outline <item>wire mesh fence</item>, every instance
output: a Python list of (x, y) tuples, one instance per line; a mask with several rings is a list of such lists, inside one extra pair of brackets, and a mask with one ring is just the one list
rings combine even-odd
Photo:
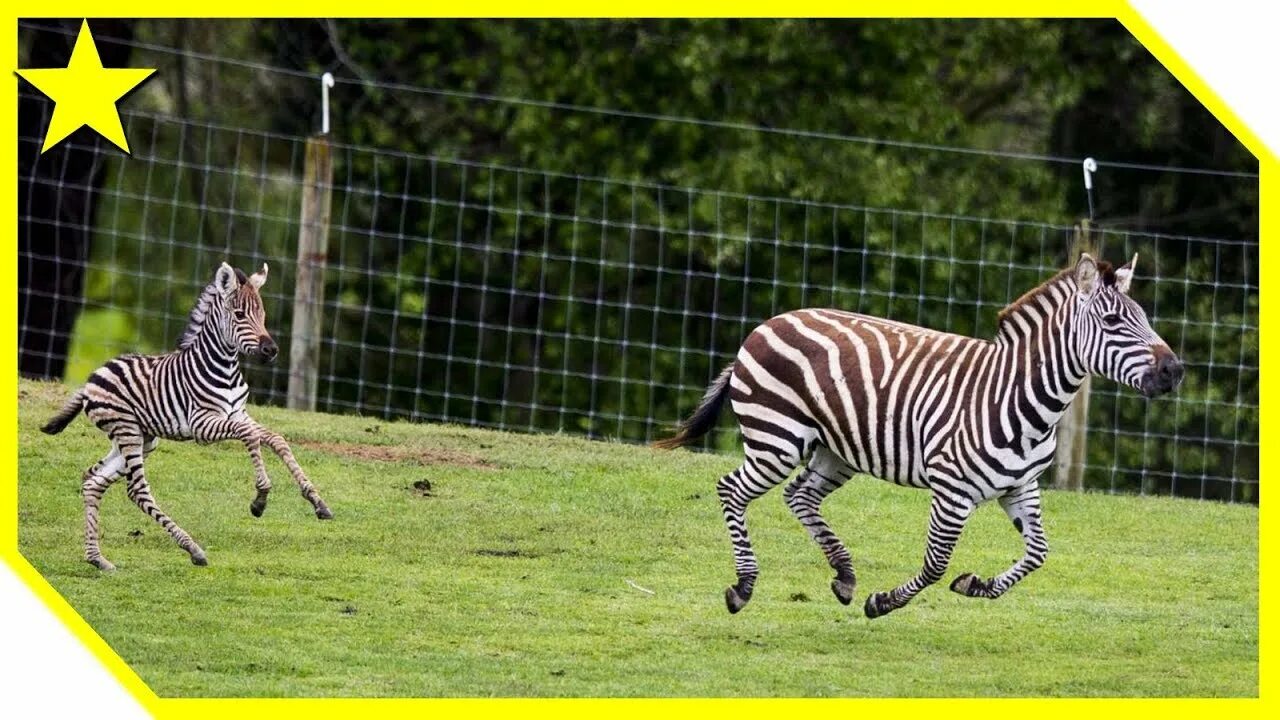
[[(688, 411), (755, 325), (779, 312), (811, 306), (838, 307), (978, 337), (993, 337), (998, 310), (1066, 264), (1074, 230), (1069, 225), (958, 216), (773, 197), (478, 162), (335, 142), (317, 405), (320, 410), (642, 442), (661, 436)], [(78, 258), (30, 243), (19, 253), (19, 272), (55, 262), (55, 272), (84, 274), (83, 308), (63, 350), (19, 316), (19, 345), (26, 352), (66, 355), (66, 380), (78, 383), (104, 359), (121, 352), (159, 352), (172, 348), (196, 295), (224, 259), (246, 270), (269, 262), (272, 276), (264, 291), (270, 329), (288, 354), (306, 138), (146, 112), (123, 113), (133, 157), (71, 139), (24, 170), (31, 187), (54, 193), (90, 187), (64, 171), (68, 152), (91, 153), (104, 175), (94, 211), (64, 212), (53, 223), (53, 238), (80, 232), (93, 241)], [(1150, 313), (1153, 325), (1187, 364), (1187, 380), (1176, 394), (1150, 402), (1107, 381), (1094, 382), (1090, 406), (1086, 486), (1098, 489), (1258, 502), (1258, 259), (1256, 242), (1101, 230), (1093, 236), (1099, 254), (1113, 260), (1141, 254), (1133, 295)], [(253, 366), (248, 375), (256, 402), (283, 403), (289, 378), (287, 357), (274, 367)], [(705, 444), (726, 450), (737, 444), (737, 429), (725, 420)], [(29, 290), (22, 303), (28, 313), (61, 293)], [(39, 131), (19, 138), (39, 146)]]

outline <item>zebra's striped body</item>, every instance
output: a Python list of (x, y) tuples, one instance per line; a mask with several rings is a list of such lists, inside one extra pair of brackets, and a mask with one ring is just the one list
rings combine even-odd
[[(745, 443), (765, 451), (778, 450), (785, 460), (798, 462), (820, 444), (858, 471), (901, 485), (928, 488), (930, 476), (946, 470), (978, 482), (990, 481), (983, 493), (997, 493), (1022, 484), (1046, 465), (1055, 450), (1052, 422), (1038, 416), (1020, 417), (1024, 388), (1000, 383), (1004, 398), (991, 403), (996, 378), (1016, 373), (1019, 358), (1025, 351), (1016, 344), (978, 340), (842, 311), (810, 309), (788, 313), (770, 320), (753, 332), (739, 351), (730, 383), (730, 400), (741, 421)], [(1010, 418), (1032, 432), (1001, 425), (1001, 418)], [(1064, 389), (1072, 394), (1080, 382), (1078, 378)]]
[(82, 485), (86, 513), (85, 560), (105, 571), (115, 567), (100, 553), (98, 515), (102, 496), (112, 483), (125, 476), (128, 495), (146, 513), (163, 526), (198, 566), (208, 563), (203, 549), (155, 504), (142, 463), (160, 439), (206, 442), (234, 439), (244, 443), (255, 466), (257, 495), (250, 508), (255, 517), (263, 513), (271, 486), (261, 455), (261, 445), (267, 445), (281, 458), (321, 520), (333, 516), (297, 463), (285, 439), (256, 423), (244, 410), (249, 390), (238, 365), (241, 352), (274, 361), (279, 349), (264, 328), (265, 315), (258, 291), (267, 278), (267, 266), (249, 278), (224, 263), (197, 301), (177, 350), (164, 355), (150, 356), (131, 354), (119, 356), (96, 370), (53, 419), (41, 429), (53, 435), (65, 428), (81, 410), (114, 444), (111, 452), (85, 472)]
[(805, 469), (785, 488), (786, 503), (820, 546), (837, 574), (831, 588), (843, 603), (851, 602), (856, 580), (850, 555), (820, 515), (822, 500), (858, 472), (903, 485), (929, 489), (933, 496), (924, 566), (917, 576), (890, 592), (870, 595), (864, 609), (871, 618), (905, 605), (918, 591), (940, 579), (967, 519), (979, 504), (997, 497), (1026, 542), (1024, 557), (990, 582), (965, 573), (951, 587), (968, 596), (997, 597), (1043, 562), (1048, 551), (1041, 524), (1038, 476), (1051, 463), (1056, 446), (1056, 425), (1090, 372), (1110, 377), (1152, 396), (1173, 389), (1181, 379), (1181, 365), (1149, 325), (1140, 307), (1126, 296), (1133, 264), (1114, 270), (1085, 256), (1076, 268), (1061, 273), (1002, 312), (997, 338), (990, 342), (838, 310), (801, 310), (774, 317), (749, 334), (733, 363), (712, 386), (697, 411), (663, 447), (680, 446), (709, 430), (726, 395), (740, 421), (746, 458), (743, 466), (721, 479), (718, 489), (735, 552), (738, 583), (725, 592), (730, 611), (737, 612), (750, 598), (758, 572), (745, 525), (746, 504), (783, 481), (803, 462)]

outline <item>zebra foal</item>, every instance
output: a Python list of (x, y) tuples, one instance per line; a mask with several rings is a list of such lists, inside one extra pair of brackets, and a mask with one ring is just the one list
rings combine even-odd
[(1142, 308), (1127, 295), (1138, 256), (1119, 269), (1083, 253), (1077, 264), (1031, 290), (1000, 313), (996, 338), (990, 342), (838, 310), (808, 309), (779, 315), (755, 329), (674, 437), (655, 443), (662, 448), (676, 448), (707, 434), (728, 397), (739, 422), (744, 442), (745, 463), (718, 481), (717, 489), (733, 548), (737, 582), (724, 592), (729, 612), (738, 612), (750, 599), (759, 572), (744, 520), (747, 504), (784, 480), (802, 463), (805, 468), (783, 490), (786, 504), (820, 547), (836, 574), (831, 586), (839, 602), (850, 603), (857, 583), (851, 556), (819, 512), (824, 499), (857, 472), (898, 484), (928, 489), (932, 496), (923, 566), (919, 573), (891, 591), (869, 594), (863, 610), (871, 619), (905, 606), (920, 591), (942, 578), (965, 524), (978, 505), (996, 498), (1024, 540), (1024, 555), (1011, 567), (989, 580), (967, 572), (955, 578), (950, 589), (970, 597), (997, 598), (1044, 562), (1049, 549), (1042, 526), (1038, 477), (1054, 458), (1057, 424), (1088, 375), (1104, 376), (1153, 398), (1177, 388), (1183, 376), (1183, 364), (1152, 329)]
[(122, 354), (93, 372), (85, 384), (41, 430), (49, 435), (60, 433), (81, 411), (112, 440), (113, 450), (83, 473), (82, 490), (85, 512), (85, 560), (103, 571), (115, 568), (101, 553), (99, 539), (99, 509), (102, 496), (110, 485), (124, 476), (128, 496), (144, 512), (164, 528), (197, 566), (208, 564), (204, 550), (156, 504), (144, 472), (144, 458), (154, 450), (160, 438), (205, 443), (237, 439), (245, 445), (255, 468), (257, 494), (249, 508), (254, 517), (263, 515), (271, 486), (260, 451), (264, 444), (281, 459), (320, 519), (330, 519), (333, 515), (295, 459), (285, 439), (258, 424), (244, 410), (249, 390), (240, 371), (239, 354), (251, 355), (271, 363), (278, 354), (278, 347), (265, 328), (265, 314), (259, 290), (267, 279), (267, 265), (250, 277), (222, 262), (213, 279), (198, 298), (176, 350), (163, 355)]

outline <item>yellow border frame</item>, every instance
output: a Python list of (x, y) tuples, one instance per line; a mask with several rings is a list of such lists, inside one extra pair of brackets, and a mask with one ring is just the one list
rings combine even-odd
[[(1274, 693), (1262, 650), (1269, 645), (1267, 602), (1272, 574), (1260, 563), (1259, 699), (1231, 700), (770, 700), (713, 700), (351, 699), (183, 699), (158, 697), (17, 550), (17, 452), (9, 463), (11, 482), (0, 488), (0, 556), (151, 715), (201, 718), (286, 716), (316, 718), (344, 718), (363, 713), (385, 715), (489, 713), (588, 717), (605, 713), (622, 717), (647, 717), (655, 712), (772, 717), (781, 712), (839, 712), (854, 709), (847, 703), (856, 702), (858, 711), (940, 713), (990, 710), (1004, 713), (1045, 712), (1073, 716), (1082, 710), (1130, 715), (1233, 713), (1261, 714)], [(1273, 241), (1261, 244), (1261, 278), (1272, 275), (1279, 257), (1280, 227), (1280, 161), (1164, 39), (1124, 0), (1048, 1), (1019, 3), (1006, 0), (970, 0), (962, 6), (936, 0), (904, 0), (874, 6), (825, 0), (804, 0), (786, 6), (786, 16), (933, 17), (1080, 17), (1117, 18), (1260, 162), (1261, 235)], [(776, 5), (759, 1), (699, 0), (616, 0), (602, 16), (600, 3), (586, 0), (561, 0), (537, 9), (511, 0), (486, 0), (461, 7), (438, 7), (400, 0), (381, 0), (358, 8), (380, 17), (418, 16), (425, 11), (440, 17), (596, 17), (603, 16), (686, 17), (777, 17)], [(81, 0), (43, 5), (34, 13), (42, 17), (171, 17), (172, 5), (151, 0), (111, 4), (98, 0)], [(216, 9), (218, 17), (351, 17), (354, 6), (333, 0), (287, 1), (265, 10), (259, 3), (229, 0)], [(0, 194), (11, 218), (17, 219), (16, 145), (0, 142), (5, 166), (14, 170), (0, 175)], [(2, 228), (4, 273), (10, 287), (17, 287), (16, 223)], [(11, 89), (0, 102), (0, 138), (16, 136), (16, 75), (11, 75)], [(16, 296), (2, 295), (5, 338), (16, 344)], [(0, 372), (10, 398), (17, 398), (16, 346), (2, 360), (11, 370)], [(15, 10), (10, 31), (0, 36), (0, 54), (17, 60)], [(16, 405), (0, 419), (5, 436), (17, 439)], [(1260, 537), (1264, 549), (1274, 534), (1260, 509)], [(1260, 328), (1275, 305), (1268, 294), (1261, 294)], [(1269, 400), (1277, 385), (1262, 375), (1261, 397)], [(1275, 455), (1264, 442), (1263, 472), (1274, 466)], [(1264, 332), (1260, 338), (1260, 355), (1268, 355), (1269, 345)], [(1262, 427), (1270, 427), (1271, 416), (1263, 402)]]

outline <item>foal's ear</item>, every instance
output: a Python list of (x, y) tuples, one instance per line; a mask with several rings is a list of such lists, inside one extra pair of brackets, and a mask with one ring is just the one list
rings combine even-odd
[(1074, 272), (1076, 282), (1080, 296), (1089, 296), (1094, 290), (1098, 281), (1099, 275), (1096, 261), (1087, 253), (1082, 253)]
[(1128, 294), (1133, 275), (1135, 271), (1138, 255), (1136, 252), (1131, 260), (1123, 266), (1115, 271), (1116, 279), (1116, 289), (1123, 294)]
[(214, 282), (215, 287), (224, 298), (228, 298), (238, 290), (240, 286), (240, 282), (233, 268), (225, 262), (222, 262), (215, 275)]
[(260, 289), (266, 281), (268, 274), (268, 267), (266, 263), (264, 263), (260, 271), (255, 273), (249, 277), (249, 283), (256, 289)]

